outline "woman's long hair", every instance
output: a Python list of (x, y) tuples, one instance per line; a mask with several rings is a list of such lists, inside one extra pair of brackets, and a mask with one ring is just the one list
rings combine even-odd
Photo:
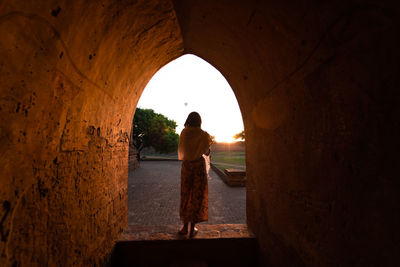
[(198, 112), (191, 112), (188, 116), (188, 117), (184, 125), (185, 126), (200, 127), (202, 122), (201, 117)]

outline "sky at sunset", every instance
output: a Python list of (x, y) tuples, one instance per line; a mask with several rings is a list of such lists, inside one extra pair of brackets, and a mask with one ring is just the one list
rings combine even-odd
[(243, 123), (239, 107), (234, 94), (230, 86), (220, 72), (207, 62), (197, 56), (191, 55), (185, 55), (166, 65), (155, 74), (147, 85), (140, 99), (137, 107), (152, 109), (156, 112), (164, 115), (178, 123), (177, 132), (179, 134), (183, 128), (183, 125), (189, 113), (196, 110), (202, 116), (202, 128), (216, 138), (217, 142), (234, 142), (233, 135), (243, 130)]

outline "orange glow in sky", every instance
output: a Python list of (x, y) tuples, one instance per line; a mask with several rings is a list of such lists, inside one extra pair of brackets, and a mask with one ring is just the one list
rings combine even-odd
[(196, 56), (188, 54), (181, 57), (173, 61), (166, 65), (155, 74), (147, 85), (139, 100), (137, 107), (152, 109), (156, 112), (160, 113), (177, 122), (177, 133), (180, 134), (188, 114), (193, 111), (197, 111), (202, 116), (202, 128), (210, 134), (215, 136), (217, 142), (234, 142), (233, 135), (243, 130), (243, 123), (241, 113), (235, 96), (229, 84), (219, 71), (207, 62)]

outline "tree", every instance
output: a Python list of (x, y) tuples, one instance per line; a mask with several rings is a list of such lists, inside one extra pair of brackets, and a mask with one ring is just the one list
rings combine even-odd
[(211, 135), (210, 138), (211, 136), (212, 143), (216, 143), (216, 139), (215, 136)]
[(169, 119), (163, 115), (156, 113), (151, 109), (143, 109), (137, 108), (134, 116), (131, 137), (130, 145), (132, 145), (136, 148), (138, 160), (140, 160), (140, 153), (143, 148), (152, 146), (157, 152), (164, 153), (168, 153), (176, 151), (179, 143), (179, 136), (176, 132), (177, 125), (175, 121)]
[(234, 135), (234, 139), (238, 140), (237, 139), (245, 140), (245, 134), (244, 130), (242, 131), (241, 132)]

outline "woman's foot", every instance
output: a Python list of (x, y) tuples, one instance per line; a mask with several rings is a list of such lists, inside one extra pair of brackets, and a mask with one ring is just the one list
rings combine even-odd
[(181, 235), (187, 235), (188, 233), (188, 225), (189, 224), (185, 223), (182, 229), (179, 231), (177, 232)]
[(198, 233), (198, 229), (196, 227), (192, 227), (190, 233), (190, 238), (192, 238)]

